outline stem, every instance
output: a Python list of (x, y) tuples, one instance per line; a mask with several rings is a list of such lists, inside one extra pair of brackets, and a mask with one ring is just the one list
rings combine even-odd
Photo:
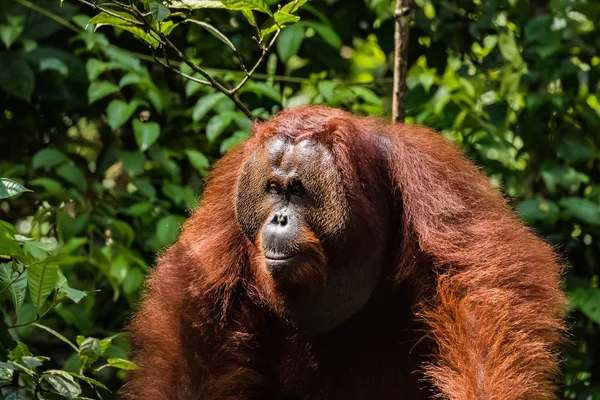
[(393, 101), (392, 108), (392, 118), (394, 122), (403, 122), (405, 117), (405, 109), (406, 81), (408, 65), (408, 49), (410, 14), (409, 0), (397, 0), (394, 16), (395, 20), (394, 49), (395, 50), (394, 59)]
[(145, 24), (144, 23), (126, 18), (118, 14), (114, 13), (114, 12), (103, 7), (98, 5), (92, 1), (80, 0), (78, 0), (79, 2), (88, 6), (96, 10), (98, 10), (114, 17), (122, 20), (128, 23), (139, 26), (143, 26)]

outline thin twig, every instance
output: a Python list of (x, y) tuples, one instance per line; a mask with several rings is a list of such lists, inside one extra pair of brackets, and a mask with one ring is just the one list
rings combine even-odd
[(262, 47), (262, 51), (261, 55), (255, 64), (252, 68), (240, 82), (230, 92), (233, 94), (237, 93), (247, 82), (252, 76), (258, 67), (263, 61), (266, 55), (267, 55), (274, 44), (281, 31), (281, 27), (275, 33), (271, 41), (267, 47)]
[(199, 79), (192, 76), (184, 73), (175, 68), (169, 64), (161, 60), (156, 56), (154, 54), (153, 59), (153, 60), (166, 68), (187, 79), (194, 82), (207, 86), (212, 86), (212, 84), (208, 81)]

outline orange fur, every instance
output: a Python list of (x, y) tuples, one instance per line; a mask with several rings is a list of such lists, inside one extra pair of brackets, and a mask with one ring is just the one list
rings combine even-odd
[[(407, 125), (389, 125), (373, 119), (355, 117), (343, 111), (314, 106), (303, 106), (283, 111), (271, 121), (253, 126), (253, 137), (217, 162), (199, 208), (185, 224), (180, 240), (162, 255), (148, 282), (142, 306), (132, 324), (134, 359), (141, 367), (125, 388), (127, 398), (229, 400), (300, 398), (304, 399), (437, 398), (456, 400), (522, 400), (555, 398), (556, 348), (562, 337), (565, 298), (561, 291), (561, 268), (553, 251), (520, 222), (481, 172), (439, 135), (426, 128)], [(277, 133), (299, 140), (312, 136), (329, 147), (366, 238), (378, 231), (381, 205), (373, 203), (374, 194), (388, 192), (393, 211), (391, 218), (398, 223), (389, 240), (398, 247), (390, 250), (394, 281), (385, 280), (363, 313), (323, 338), (305, 338), (284, 325), (273, 306), (278, 291), (260, 270), (260, 253), (241, 233), (235, 218), (235, 190), (245, 159), (266, 140)], [(309, 277), (320, 276), (317, 270), (306, 268)]]

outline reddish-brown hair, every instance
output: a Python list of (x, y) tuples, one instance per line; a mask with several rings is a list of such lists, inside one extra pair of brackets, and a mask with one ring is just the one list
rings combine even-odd
[[(491, 186), (485, 176), (450, 143), (428, 128), (403, 124), (389, 125), (375, 119), (357, 117), (343, 111), (317, 106), (302, 106), (280, 112), (272, 121), (253, 125), (253, 136), (216, 163), (200, 206), (184, 225), (180, 240), (162, 255), (149, 280), (140, 310), (132, 324), (134, 359), (140, 368), (126, 388), (130, 398), (149, 399), (174, 398), (247, 399), (272, 386), (258, 367), (270, 360), (285, 356), (282, 366), (305, 362), (295, 351), (308, 351), (311, 341), (298, 335), (286, 337), (286, 352), (278, 353), (276, 349), (258, 351), (261, 335), (273, 333), (273, 320), (267, 306), (274, 295), (253, 271), (257, 256), (256, 249), (243, 235), (235, 219), (235, 190), (244, 164), (253, 151), (273, 135), (284, 135), (292, 139), (316, 138), (330, 149), (347, 193), (367, 231), (377, 228), (369, 216), (378, 211), (366, 195), (374, 184), (385, 188), (393, 200), (399, 246), (394, 277), (396, 283), (416, 288), (411, 310), (425, 326), (424, 336), (431, 344), (419, 370), (425, 396), (456, 400), (492, 399), (505, 400), (555, 398), (553, 379), (557, 371), (556, 347), (562, 335), (565, 298), (561, 291), (561, 267), (551, 247), (535, 236), (512, 212), (498, 191)], [(312, 386), (339, 373), (323, 366), (313, 381), (281, 372), (278, 387), (297, 390), (308, 398), (319, 398)], [(379, 371), (392, 375), (403, 361), (399, 359)], [(339, 382), (329, 388), (330, 398), (337, 398), (333, 392), (343, 393)], [(379, 395), (392, 395), (393, 385), (388, 390), (377, 388)], [(392, 339), (381, 346), (397, 346)]]

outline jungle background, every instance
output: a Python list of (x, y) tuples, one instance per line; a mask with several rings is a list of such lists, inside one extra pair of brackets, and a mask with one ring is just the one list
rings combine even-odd
[[(166, 37), (184, 57), (225, 87), (233, 88), (261, 56), (262, 50), (283, 24), (270, 52), (235, 96), (255, 117), (266, 118), (283, 108), (308, 103), (341, 107), (359, 114), (391, 117), (395, 2), (388, 0), (323, 0), (280, 2), (276, 0), (170, 1), (150, 0), (135, 2), (148, 24), (143, 26), (130, 22), (136, 16), (113, 4), (105, 8), (121, 18), (101, 13), (93, 1), (57, 0), (0, 0), (0, 309), (0, 399), (113, 398), (134, 365), (127, 360), (129, 345), (123, 329), (138, 304), (145, 277), (160, 251), (177, 239), (179, 225), (199, 202), (210, 165), (233, 146), (248, 137), (250, 121), (229, 96), (199, 82), (206, 79), (164, 42)], [(410, 14), (406, 122), (428, 125), (459, 144), (504, 192), (523, 219), (560, 251), (567, 265), (566, 288), (570, 301), (570, 340), (562, 354), (564, 376), (560, 393), (564, 399), (600, 400), (600, 290), (599, 286), (600, 232), (600, 2), (592, 0), (413, 0)]]

